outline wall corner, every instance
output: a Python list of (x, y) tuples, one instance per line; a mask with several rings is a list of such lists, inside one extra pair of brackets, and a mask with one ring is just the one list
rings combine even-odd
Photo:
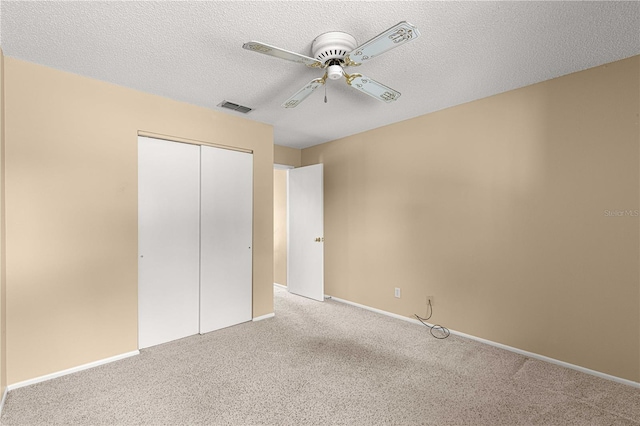
[(295, 167), (301, 167), (302, 150), (294, 148), (287, 147), (274, 144), (274, 164), (287, 165)]
[[(7, 385), (6, 362), (6, 273), (5, 250), (5, 184), (4, 173), (5, 169), (4, 165), (5, 149), (5, 126), (4, 119), (5, 115), (4, 100), (4, 54), (0, 47), (0, 395), (5, 395)], [(0, 413), (2, 406), (0, 405)]]

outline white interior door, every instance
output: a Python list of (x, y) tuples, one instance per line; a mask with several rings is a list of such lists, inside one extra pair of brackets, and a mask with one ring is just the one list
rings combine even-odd
[(138, 237), (139, 251), (138, 304), (139, 314), (138, 333), (139, 347), (144, 348), (198, 333), (199, 319), (199, 244), (200, 240), (199, 211), (200, 150), (198, 146), (143, 137), (138, 138)]
[(201, 157), (201, 225), (200, 334), (252, 320), (252, 266), (253, 170), (253, 154), (202, 146)]
[(288, 236), (287, 287), (290, 292), (296, 294), (320, 301), (324, 300), (324, 263), (323, 190), (323, 164), (309, 166), (292, 169), (288, 171)]

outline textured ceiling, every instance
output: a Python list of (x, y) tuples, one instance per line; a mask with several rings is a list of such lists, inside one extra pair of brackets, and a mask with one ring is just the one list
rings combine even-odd
[[(552, 2), (302, 1), (139, 1), (130, 2), (2, 1), (0, 11), (0, 42), (5, 55), (260, 121), (274, 125), (275, 144), (303, 148), (613, 61), (640, 54), (640, 2)], [(323, 71), (241, 49), (245, 41), (256, 40), (309, 56), (312, 41), (318, 34), (335, 30), (351, 33), (360, 44), (404, 19), (418, 27), (422, 36), (358, 67), (358, 71), (403, 93), (398, 101), (387, 105), (349, 87), (341, 80), (327, 82), (327, 105), (320, 88), (295, 109), (280, 108), (281, 103), (311, 80), (322, 76)], [(223, 99), (255, 108), (247, 116), (216, 107)]]

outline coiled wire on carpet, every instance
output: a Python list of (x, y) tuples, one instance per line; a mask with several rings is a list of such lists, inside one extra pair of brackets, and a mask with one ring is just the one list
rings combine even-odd
[[(424, 325), (430, 329), (430, 334), (435, 338), (440, 339), (444, 339), (450, 336), (450, 331), (445, 327), (437, 324), (431, 325), (425, 322), (430, 319), (433, 314), (433, 308), (430, 300), (428, 303), (429, 310), (429, 314), (427, 318), (423, 318), (416, 314), (414, 314), (417, 319)], [(443, 334), (440, 336), (434, 334), (434, 330), (441, 332)]]

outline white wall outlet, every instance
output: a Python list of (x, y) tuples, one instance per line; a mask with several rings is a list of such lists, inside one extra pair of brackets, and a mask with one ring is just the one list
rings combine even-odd
[(426, 304), (429, 305), (429, 303), (432, 307), (434, 304), (434, 296), (426, 296)]
[(400, 298), (401, 296), (401, 292), (400, 288), (395, 288), (395, 290), (394, 294), (396, 298)]

